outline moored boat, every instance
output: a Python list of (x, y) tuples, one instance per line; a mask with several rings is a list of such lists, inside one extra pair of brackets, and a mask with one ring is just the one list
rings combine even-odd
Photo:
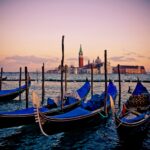
[(5, 77), (4, 77), (1, 78), (0, 76), (0, 80), (5, 81), (7, 80), (7, 76)]
[[(46, 115), (55, 115), (64, 112), (68, 111), (76, 107), (80, 104), (82, 100), (86, 99), (87, 96), (90, 90), (90, 84), (88, 80), (86, 80), (86, 82), (78, 89), (72, 94), (66, 95), (65, 98), (63, 110), (61, 110), (61, 108), (56, 105), (52, 99), (48, 99), (48, 105), (44, 106), (41, 107), (40, 110), (42, 112)], [(14, 111), (6, 112), (0, 112), (0, 128), (6, 128), (16, 126), (31, 124), (35, 123), (34, 114), (34, 108), (32, 107), (28, 108)]]
[(119, 110), (115, 115), (115, 119), (118, 132), (120, 136), (132, 136), (139, 135), (143, 133), (147, 130), (150, 123), (150, 94), (146, 88), (139, 80), (134, 90), (128, 100), (123, 104), (122, 109)]
[(6, 90), (0, 90), (0, 101), (6, 102), (14, 99), (18, 96), (28, 88), (29, 88), (31, 84), (30, 80), (27, 85), (28, 86), (24, 85), (22, 86), (17, 88)]
[[(35, 107), (36, 105), (35, 113), (36, 111), (36, 120), (39, 124), (41, 130), (44, 135), (45, 133), (45, 135), (68, 130), (73, 130), (77, 128), (82, 128), (91, 125), (96, 124), (103, 120), (107, 118), (109, 116), (105, 116), (104, 107), (104, 101), (105, 95), (104, 91), (101, 95), (95, 94), (97, 95), (93, 95), (91, 99), (86, 103), (82, 103), (81, 105), (74, 109), (70, 111), (59, 115), (51, 116), (52, 115), (47, 116), (42, 113), (39, 108), (39, 103), (34, 101), (35, 97), (37, 97), (34, 93), (33, 96), (33, 103)], [(115, 85), (110, 80), (108, 87), (108, 91), (107, 103), (107, 107), (108, 111), (110, 109), (110, 105), (115, 98), (116, 98), (117, 94), (117, 90)]]

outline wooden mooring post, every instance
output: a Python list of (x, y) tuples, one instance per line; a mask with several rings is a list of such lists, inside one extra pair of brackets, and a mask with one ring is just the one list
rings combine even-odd
[(1, 68), (1, 72), (0, 81), (0, 90), (2, 90), (2, 82), (3, 78), (2, 80), (3, 76), (3, 68)]
[(61, 67), (61, 110), (63, 110), (63, 100), (64, 96), (63, 89), (63, 80), (64, 66), (64, 36), (62, 36), (62, 54)]
[[(21, 91), (21, 86), (22, 74), (22, 68), (20, 66), (19, 75), (19, 88)], [(21, 102), (21, 92), (19, 95), (19, 99)]]
[(25, 84), (27, 88), (26, 89), (26, 108), (28, 108), (28, 91), (29, 93), (28, 84), (28, 70), (26, 66), (25, 69)]
[(118, 100), (119, 98), (118, 105), (119, 110), (121, 106), (121, 83), (120, 70), (120, 65), (118, 63), (118, 78), (119, 92), (119, 96)]
[(44, 64), (43, 62), (42, 71), (42, 106), (44, 104), (45, 90), (45, 69)]
[(93, 95), (93, 64), (91, 64), (91, 98)]
[(67, 93), (67, 77), (68, 71), (68, 67), (69, 66), (65, 65), (65, 93)]
[(104, 68), (105, 82), (105, 90), (104, 103), (104, 111), (106, 115), (107, 113), (107, 99), (108, 95), (107, 91), (108, 93), (107, 84), (107, 50), (105, 50), (104, 53)]

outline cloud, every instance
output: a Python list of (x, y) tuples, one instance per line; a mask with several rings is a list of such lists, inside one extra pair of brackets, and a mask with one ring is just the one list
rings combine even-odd
[(134, 65), (136, 63), (141, 64), (139, 63), (143, 64), (140, 62), (142, 62), (147, 59), (150, 59), (149, 55), (146, 54), (141, 52), (142, 51), (138, 52), (140, 51), (135, 51), (135, 52), (132, 50), (133, 51), (127, 50), (126, 51), (125, 50), (121, 56), (115, 56), (110, 58), (110, 60), (112, 60), (114, 62), (119, 62), (117, 63), (122, 62), (128, 64), (130, 64), (131, 61), (133, 63), (134, 61)]
[(5, 68), (6, 70), (11, 71), (18, 71), (20, 66), (21, 67), (28, 66), (29, 69), (30, 67), (30, 70), (41, 69), (42, 63), (45, 63), (45, 67), (46, 65), (48, 70), (48, 68), (52, 68), (60, 63), (60, 59), (56, 57), (50, 58), (42, 57), (32, 56), (34, 55), (28, 56), (22, 56), (14, 55), (16, 56), (7, 57), (0, 61), (1, 66)]
[(133, 55), (134, 56), (138, 57), (139, 58), (147, 58), (147, 56), (142, 55), (135, 52), (127, 52), (129, 53), (124, 53), (124, 55), (129, 56)]
[(137, 57), (142, 58), (148, 58), (145, 56), (141, 55), (137, 55)]
[(136, 61), (138, 59), (131, 57), (129, 57), (124, 59), (127, 61)]
[(68, 58), (65, 60), (70, 61), (78, 61), (78, 58)]
[(133, 57), (119, 56), (113, 56), (115, 57), (110, 57), (109, 59), (116, 62), (124, 62), (131, 61), (135, 61), (137, 60)]
[(39, 64), (48, 62), (55, 63), (53, 62), (58, 62), (59, 60), (60, 59), (56, 57), (52, 58), (46, 58), (34, 56), (33, 55), (29, 56), (22, 56), (14, 55), (16, 56), (7, 57), (3, 60), (5, 61), (9, 61), (18, 63), (23, 64), (34, 63)]
[(47, 58), (43, 58), (34, 56), (21, 56), (15, 55), (17, 56), (6, 57), (5, 60), (8, 61), (12, 61), (13, 63), (13, 61), (17, 63), (25, 64), (28, 63), (38, 63), (38, 64), (43, 62), (47, 62), (49, 60)]
[(113, 61), (124, 61), (124, 56), (115, 56), (113, 57), (108, 58)]
[(134, 52), (130, 52), (126, 53), (123, 53), (128, 56), (129, 55), (138, 55)]

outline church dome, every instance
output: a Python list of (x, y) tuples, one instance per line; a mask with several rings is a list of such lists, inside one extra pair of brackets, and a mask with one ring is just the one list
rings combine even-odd
[(101, 58), (100, 60), (99, 55), (95, 61), (96, 64), (101, 64)]

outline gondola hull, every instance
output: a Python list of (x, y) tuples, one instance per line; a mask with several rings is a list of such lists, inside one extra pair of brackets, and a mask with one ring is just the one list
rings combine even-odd
[[(78, 107), (66, 113), (58, 115), (52, 116), (47, 116), (42, 113), (39, 109), (38, 104), (33, 97), (33, 102), (34, 106), (36, 106), (35, 110), (35, 114), (36, 122), (38, 122), (42, 133), (45, 135), (47, 134), (51, 134), (64, 131), (80, 129), (83, 128), (91, 126), (89, 125), (94, 125), (99, 124), (99, 122), (106, 120), (108, 117), (108, 115), (105, 116), (104, 107), (105, 93), (103, 92), (102, 94), (98, 95), (97, 94), (93, 95), (89, 101), (86, 102), (88, 103), (83, 103)], [(108, 96), (106, 100), (107, 108), (106, 106), (108, 114), (110, 112), (109, 109), (113, 107), (112, 106), (116, 97), (117, 93), (117, 90), (115, 85), (110, 80), (108, 87)]]
[(2, 80), (0, 77), (0, 80), (5, 81), (7, 80), (7, 77), (3, 77)]
[(52, 119), (52, 118), (47, 120), (47, 119), (46, 117), (43, 121), (43, 114), (40, 114), (41, 120), (41, 122), (43, 125), (42, 129), (43, 127), (44, 132), (50, 135), (51, 134), (53, 134), (66, 131), (70, 131), (79, 130), (83, 128), (90, 127), (92, 124), (92, 126), (97, 125), (101, 122), (107, 121), (105, 120), (109, 117), (104, 116), (104, 111), (99, 112), (98, 110), (97, 112), (87, 115), (80, 117), (73, 118), (69, 119), (62, 119), (58, 120), (56, 119)]
[[(34, 110), (33, 106), (32, 108), (28, 108), (30, 109), (30, 113), (29, 114), (25, 113), (27, 114), (18, 114), (20, 113), (9, 114), (10, 113), (6, 114), (7, 113), (3, 114), (1, 112), (0, 117), (0, 128), (6, 128), (18, 126), (22, 125), (35, 124)], [(75, 108), (76, 107), (80, 104), (80, 101), (77, 101), (77, 102), (64, 107), (62, 112), (60, 106), (59, 108), (47, 109), (45, 113), (44, 111), (43, 114), (48, 115), (55, 115), (65, 112), (70, 111), (70, 110)]]
[[(34, 124), (35, 122), (34, 113), (34, 109), (35, 108), (31, 107), (30, 108), (18, 110), (10, 112), (1, 112), (0, 115), (0, 128), (5, 128), (17, 126), (23, 125)], [(43, 114), (48, 115), (55, 115), (69, 111), (75, 108), (80, 104), (82, 100), (86, 99), (87, 96), (90, 90), (90, 84), (88, 80), (77, 90), (77, 92), (79, 96), (77, 98), (72, 96), (66, 96), (66, 102), (64, 107), (62, 111), (61, 108), (56, 106), (58, 108), (53, 108), (45, 106), (44, 106), (41, 108), (40, 109)], [(73, 99), (76, 101), (68, 101)]]
[(22, 125), (26, 125), (29, 124), (34, 123), (35, 120), (33, 115), (21, 115), (23, 116), (19, 115), (18, 116), (14, 115), (16, 116), (12, 115), (13, 116), (7, 115), (0, 115), (0, 119), (1, 123), (0, 124), (0, 128), (6, 128), (18, 126)]
[(29, 80), (28, 86), (24, 85), (19, 88), (8, 90), (1, 90), (0, 93), (0, 101), (2, 102), (6, 102), (10, 101), (14, 99), (18, 96), (28, 88), (30, 87), (31, 83)]
[(11, 93), (7, 95), (6, 95), (1, 96), (0, 94), (0, 101), (4, 102), (13, 100), (14, 99), (18, 96), (20, 96), (18, 95), (22, 93), (27, 89), (23, 89), (23, 90)]
[(138, 122), (132, 123), (133, 124), (129, 123), (131, 124), (127, 123), (123, 123), (117, 116), (115, 116), (116, 124), (118, 133), (120, 137), (127, 137), (134, 136), (138, 136), (146, 132), (150, 124), (150, 116), (147, 118)]
[(122, 109), (119, 110), (118, 113), (115, 114), (115, 118), (116, 126), (118, 133), (120, 137), (126, 137), (128, 138), (132, 136), (136, 137), (146, 132), (150, 124), (150, 94), (146, 88), (146, 86), (145, 88), (139, 80), (132, 94), (129, 98), (123, 105)]

